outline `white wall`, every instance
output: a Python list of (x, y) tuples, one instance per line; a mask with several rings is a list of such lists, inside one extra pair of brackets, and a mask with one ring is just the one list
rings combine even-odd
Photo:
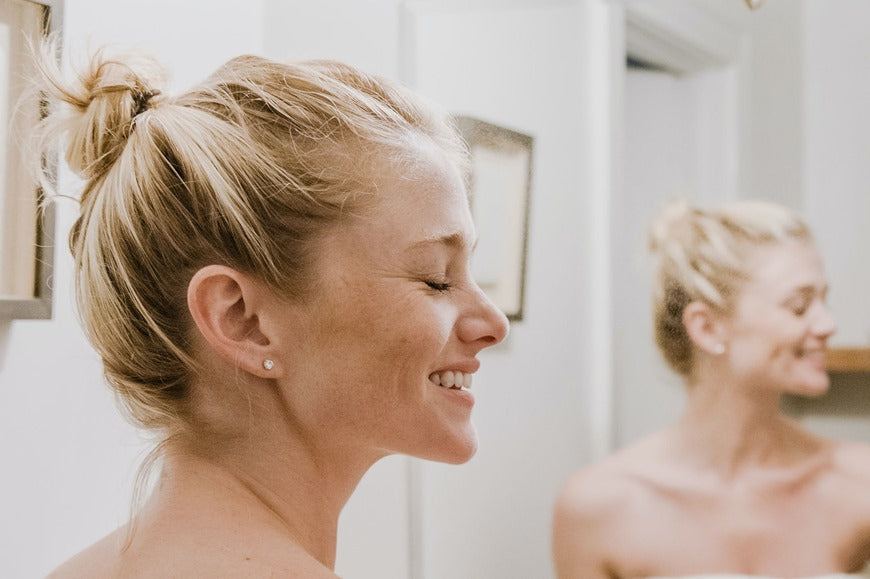
[(804, 180), (803, 161), (804, 119), (803, 62), (802, 57), (803, 29), (802, 1), (769, 1), (745, 19), (746, 49), (742, 63), (742, 106), (740, 176), (740, 193), (747, 197), (763, 197), (798, 210), (803, 210), (803, 188)]
[(870, 242), (870, 100), (870, 38), (864, 25), (870, 20), (870, 3), (860, 0), (805, 0), (803, 17), (805, 35), (802, 54), (804, 63), (803, 94), (804, 131), (803, 148), (806, 212), (821, 246), (832, 283), (830, 302), (840, 327), (834, 343), (857, 345), (870, 343), (870, 270), (866, 258)]
[[(53, 281), (55, 296), (54, 318), (50, 321), (0, 321), (0, 465), (0, 576), (13, 578), (40, 577), (66, 558), (124, 522), (129, 514), (131, 480), (144, 445), (132, 428), (123, 422), (102, 379), (99, 362), (84, 340), (72, 309), (70, 286), (71, 259), (65, 245), (67, 232), (78, 210), (72, 202), (58, 204), (58, 234)], [(83, 50), (89, 41), (94, 47), (109, 42), (141, 46), (172, 66), (175, 86), (182, 88), (199, 80), (224, 60), (240, 52), (261, 52), (262, 18), (260, 2), (152, 0), (146, 3), (127, 0), (66, 0), (64, 32), (67, 42)]]
[(264, 49), (272, 58), (293, 60), (330, 58), (348, 62), (368, 72), (399, 79), (400, 11), (401, 0), (318, 0), (312, 3), (301, 0), (265, 0), (266, 13)]

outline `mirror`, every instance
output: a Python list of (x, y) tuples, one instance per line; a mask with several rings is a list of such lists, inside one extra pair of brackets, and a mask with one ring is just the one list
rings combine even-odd
[[(828, 367), (833, 376), (831, 393), (820, 399), (786, 398), (786, 408), (812, 428), (833, 437), (870, 440), (866, 423), (870, 405), (862, 402), (870, 361), (870, 302), (866, 298), (870, 272), (861, 256), (870, 243), (867, 154), (870, 149), (870, 119), (864, 103), (870, 96), (870, 44), (858, 23), (870, 15), (866, 4), (851, 2), (764, 2), (752, 10), (737, 0), (664, 1), (624, 3), (626, 30), (624, 188), (615, 196), (613, 237), (614, 288), (619, 306), (613, 309), (615, 328), (633, 328), (632, 332), (615, 331), (614, 345), (616, 406), (614, 446), (621, 446), (673, 420), (682, 408), (683, 394), (677, 378), (665, 367), (653, 345), (645, 237), (651, 219), (666, 200), (681, 196), (701, 205), (716, 205), (733, 198), (760, 197), (798, 210), (810, 225), (824, 259), (831, 288), (828, 301), (840, 328), (829, 342)], [(619, 361), (633, 358), (631, 366)]]

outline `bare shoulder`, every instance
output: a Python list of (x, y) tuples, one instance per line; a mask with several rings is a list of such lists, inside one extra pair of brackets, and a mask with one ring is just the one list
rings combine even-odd
[(83, 579), (91, 577), (120, 577), (120, 570), (117, 566), (119, 554), (123, 547), (123, 538), (125, 532), (119, 529), (74, 556), (62, 564), (48, 575), (48, 579)]
[(570, 477), (557, 496), (553, 514), (552, 545), (556, 573), (559, 578), (586, 577), (594, 579), (611, 577), (609, 545), (618, 538), (618, 514), (620, 499), (625, 493), (619, 489), (623, 480), (609, 462), (605, 462), (582, 470)]
[[(217, 548), (188, 541), (166, 539), (156, 542), (147, 536), (149, 532), (137, 533), (131, 545), (125, 550), (126, 530), (118, 530), (67, 561), (49, 575), (47, 579), (134, 578), (192, 577), (197, 576), (246, 578), (335, 579), (336, 575), (297, 546), (282, 541), (280, 548), (263, 548), (263, 544), (245, 546), (242, 540), (232, 548)], [(266, 545), (279, 545), (265, 533), (261, 538)]]
[(559, 493), (555, 505), (556, 515), (585, 521), (592, 520), (610, 520), (619, 508), (626, 493), (633, 483), (621, 461), (612, 457), (574, 473), (564, 484)]
[(832, 461), (835, 468), (846, 475), (870, 486), (870, 445), (862, 443), (850, 441), (832, 441)]
[(660, 478), (661, 471), (667, 471), (663, 449), (667, 444), (663, 434), (659, 433), (646, 438), (611, 455), (575, 473), (566, 481), (558, 495), (555, 505), (555, 516), (558, 522), (568, 524), (573, 521), (579, 524), (594, 522), (603, 527), (618, 526), (621, 520), (631, 509), (631, 501), (626, 499), (644, 497), (649, 488), (648, 481)]
[(647, 474), (649, 457), (657, 453), (659, 445), (658, 437), (652, 437), (619, 452), (572, 475), (563, 486), (556, 499), (553, 514), (553, 552), (558, 577), (606, 578), (612, 576), (617, 554), (613, 549), (621, 543), (625, 533), (637, 514), (636, 501), (645, 496)]

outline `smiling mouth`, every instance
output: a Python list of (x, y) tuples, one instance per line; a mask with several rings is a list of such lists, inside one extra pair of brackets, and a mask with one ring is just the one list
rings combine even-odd
[(824, 355), (826, 351), (826, 348), (815, 347), (811, 348), (800, 348), (800, 347), (796, 349), (796, 353), (798, 356), (815, 355)]
[(456, 389), (470, 389), (472, 384), (472, 374), (458, 371), (449, 371), (435, 372), (429, 375), (429, 381), (438, 386), (443, 388)]
[(803, 359), (807, 359), (815, 361), (819, 363), (824, 363), (826, 354), (826, 349), (822, 348), (799, 348), (795, 353), (798, 358)]

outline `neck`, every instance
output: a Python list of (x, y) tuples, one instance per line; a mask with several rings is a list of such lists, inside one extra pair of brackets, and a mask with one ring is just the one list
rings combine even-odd
[(240, 523), (249, 523), (287, 535), (289, 539), (330, 570), (334, 568), (338, 519), (342, 509), (365, 472), (378, 457), (372, 457), (369, 461), (351, 460), (349, 453), (333, 452), (326, 454), (304, 445), (278, 444), (251, 439), (221, 446), (220, 452), (204, 452), (179, 446), (168, 449), (159, 485), (151, 502), (186, 505), (186, 512), (196, 516), (200, 513), (208, 513), (210, 517), (217, 511), (228, 519), (223, 522), (235, 529)]
[(765, 468), (786, 467), (805, 457), (815, 449), (818, 443), (817, 439), (799, 427), (794, 421), (783, 415), (780, 409), (781, 397), (779, 392), (742, 383), (732, 377), (723, 376), (722, 372), (698, 372), (689, 379), (686, 409), (675, 427), (681, 442), (679, 451), (726, 477), (731, 477), (748, 468), (760, 467)]

